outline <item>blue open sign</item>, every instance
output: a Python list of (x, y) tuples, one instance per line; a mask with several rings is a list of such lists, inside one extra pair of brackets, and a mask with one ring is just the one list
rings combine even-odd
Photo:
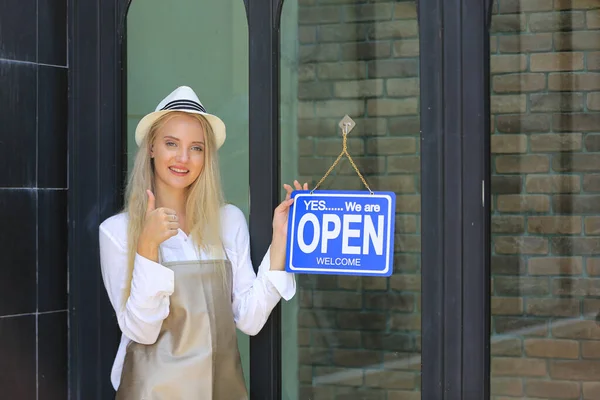
[(295, 199), (289, 214), (286, 271), (296, 273), (378, 276), (391, 276), (393, 269), (396, 194), (390, 192), (338, 191), (294, 191), (291, 196)]

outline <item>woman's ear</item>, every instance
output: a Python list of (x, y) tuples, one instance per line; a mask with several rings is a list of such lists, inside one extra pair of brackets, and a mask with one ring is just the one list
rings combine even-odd
[(154, 144), (151, 144), (149, 150), (149, 152), (150, 158), (154, 158), (154, 154), (153, 147), (154, 149)]

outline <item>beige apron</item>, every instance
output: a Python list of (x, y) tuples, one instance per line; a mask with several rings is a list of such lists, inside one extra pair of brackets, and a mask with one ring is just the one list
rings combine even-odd
[[(127, 347), (121, 380), (115, 400), (248, 400), (241, 364), (232, 309), (232, 267), (228, 258), (223, 265), (222, 261), (195, 261), (164, 263), (163, 265), (174, 271), (175, 283), (174, 293), (170, 296), (170, 314), (163, 322), (157, 341), (150, 346), (131, 341)], [(223, 285), (223, 275), (227, 284)], [(224, 273), (218, 270), (224, 267)]]

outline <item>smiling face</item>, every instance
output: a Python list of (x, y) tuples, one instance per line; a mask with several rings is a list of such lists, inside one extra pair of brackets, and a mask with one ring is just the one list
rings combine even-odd
[(206, 139), (203, 127), (198, 119), (189, 115), (179, 114), (167, 120), (158, 130), (151, 147), (150, 154), (154, 161), (154, 171), (157, 186), (164, 185), (173, 189), (185, 189), (194, 183), (201, 173), (204, 167), (205, 159)]

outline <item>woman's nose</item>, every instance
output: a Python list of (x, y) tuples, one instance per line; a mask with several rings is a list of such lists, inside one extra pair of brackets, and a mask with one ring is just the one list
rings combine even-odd
[(187, 161), (187, 160), (189, 156), (187, 150), (183, 149), (182, 149), (177, 152), (177, 159), (181, 161)]

